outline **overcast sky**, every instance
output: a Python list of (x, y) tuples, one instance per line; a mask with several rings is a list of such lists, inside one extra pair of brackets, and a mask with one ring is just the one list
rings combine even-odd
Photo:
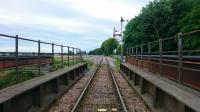
[[(0, 34), (6, 34), (15, 35), (17, 34), (22, 37), (56, 43), (78, 47), (88, 51), (99, 47), (104, 40), (112, 36), (113, 27), (120, 28), (120, 17), (122, 16), (126, 19), (130, 19), (139, 14), (142, 7), (148, 4), (150, 0), (1, 0), (0, 7)], [(2, 38), (0, 38), (0, 43), (1, 44), (3, 43)]]

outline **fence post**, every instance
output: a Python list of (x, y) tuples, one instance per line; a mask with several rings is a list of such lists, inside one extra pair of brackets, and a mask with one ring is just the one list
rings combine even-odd
[(130, 49), (131, 55), (132, 57), (133, 54), (133, 47), (132, 45)]
[(79, 62), (81, 62), (81, 49), (79, 49)]
[(52, 67), (54, 70), (54, 43), (52, 43)]
[(151, 44), (152, 43), (148, 42), (148, 59), (150, 67), (149, 65), (150, 72), (151, 70)]
[(134, 45), (132, 48), (132, 53), (131, 64), (133, 64), (134, 66), (135, 58), (135, 54)]
[(77, 59), (79, 63), (80, 61), (80, 50), (78, 48), (77, 51), (78, 49), (77, 54)]
[(68, 60), (68, 67), (69, 65), (69, 46), (67, 46), (68, 52), (68, 58), (67, 56)]
[(74, 63), (74, 47), (73, 49), (73, 65)]
[[(81, 54), (80, 53), (81, 58), (80, 56), (81, 59), (81, 63), (83, 61), (82, 56), (82, 52), (80, 48)], [(85, 52), (86, 52), (86, 51), (85, 50)]]
[(76, 47), (76, 54), (75, 52), (76, 60), (76, 64), (77, 62), (77, 53), (78, 49)]
[(61, 45), (61, 58), (62, 68), (64, 68), (64, 64), (63, 55), (63, 45)]
[[(121, 63), (123, 63), (123, 55), (124, 57), (123, 48), (123, 44), (121, 42)], [(124, 48), (125, 50), (125, 47)]]
[(182, 70), (181, 71), (182, 67), (182, 33), (178, 33), (178, 74), (179, 72), (178, 77), (179, 84), (181, 84), (181, 80)]
[(16, 35), (15, 42), (15, 51), (16, 65), (16, 69), (15, 67), (16, 71), (16, 83), (19, 79), (19, 66), (18, 68), (19, 64), (19, 61), (18, 57), (19, 59), (18, 55), (19, 51), (18, 53), (18, 35)]
[(160, 57), (159, 70), (160, 75), (163, 76), (162, 71), (162, 64), (163, 54), (162, 43), (162, 39), (160, 37), (159, 42), (159, 53)]
[(129, 48), (126, 48), (126, 62), (128, 62), (129, 52)]
[(77, 57), (77, 64), (79, 61), (79, 49), (77, 47), (77, 53), (76, 51)]
[(136, 66), (138, 66), (138, 46), (136, 44)]
[(41, 56), (40, 49), (41, 51), (40, 46), (40, 40), (38, 40), (38, 73), (40, 76), (41, 72)]
[(141, 65), (143, 69), (143, 44), (141, 44), (141, 62), (142, 64)]

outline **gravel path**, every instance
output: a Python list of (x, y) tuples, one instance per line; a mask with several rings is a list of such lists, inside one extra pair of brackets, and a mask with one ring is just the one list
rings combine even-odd
[[(115, 66), (112, 66), (114, 71), (114, 75), (116, 79), (118, 86), (122, 95), (124, 101), (129, 112), (151, 112), (151, 110), (146, 106), (144, 102), (141, 98), (136, 92), (136, 91), (132, 89), (128, 83), (123, 77), (115, 68)], [(107, 58), (110, 64), (113, 65), (114, 61), (113, 63), (114, 60), (113, 59), (109, 57), (110, 58)]]
[[(95, 82), (92, 82), (92, 86), (89, 89), (88, 93), (91, 93), (86, 95), (86, 100), (82, 102), (88, 105), (87, 106), (83, 106), (81, 111), (79, 112), (96, 112), (98, 108), (99, 109), (106, 109), (104, 108), (114, 109), (120, 107), (120, 104), (115, 102), (118, 102), (115, 89), (111, 81), (111, 77), (108, 73), (107, 65), (105, 65), (105, 60), (104, 60), (100, 68), (100, 69), (94, 78)], [(82, 90), (89, 79), (94, 70), (96, 66), (94, 65), (90, 71), (83, 77), (65, 94), (57, 101), (55, 103), (49, 110), (48, 112), (70, 112), (76, 102), (77, 99), (81, 93)], [(126, 81), (119, 72), (115, 71), (114, 74), (120, 90), (125, 103), (129, 112), (151, 112), (151, 111), (145, 104), (139, 95), (130, 87)], [(90, 58), (97, 64), (101, 59), (101, 57), (94, 57), (96, 56)], [(114, 63), (112, 59), (108, 58), (109, 62), (114, 68)], [(119, 108), (117, 112), (121, 112)], [(108, 109), (107, 112), (109, 112)]]
[[(91, 68), (88, 73), (87, 73), (67, 92), (58, 100), (53, 104), (55, 105), (52, 105), (48, 112), (70, 112), (76, 102), (76, 101), (80, 95), (81, 93), (81, 92), (89, 79), (91, 75), (94, 71), (97, 66), (96, 65), (95, 63)], [(97, 59), (95, 58), (96, 63), (100, 62), (101, 59), (99, 58)]]
[[(91, 84), (91, 85), (88, 90), (84, 99), (83, 100), (79, 109), (80, 112), (95, 112), (99, 111), (106, 109), (106, 111), (105, 112), (111, 112), (113, 108), (113, 110), (117, 110), (117, 112), (121, 112), (120, 104), (116, 92), (114, 85), (112, 81), (112, 78), (108, 70), (108, 68), (106, 64), (105, 59), (104, 59), (101, 66), (100, 67)], [(102, 111), (103, 112), (105, 111)]]
[(117, 72), (114, 73), (114, 74), (118, 85), (120, 90), (125, 103), (129, 112), (151, 112), (151, 111), (145, 104), (139, 95), (137, 95), (136, 91), (135, 91), (128, 85), (127, 81), (123, 78), (121, 74)]
[(90, 76), (88, 75), (86, 76), (85, 76), (79, 80), (79, 82), (77, 83), (65, 94), (57, 101), (56, 102), (49, 110), (48, 112), (70, 112), (74, 105), (78, 97), (81, 93), (81, 91), (84, 87), (84, 86), (88, 80)]

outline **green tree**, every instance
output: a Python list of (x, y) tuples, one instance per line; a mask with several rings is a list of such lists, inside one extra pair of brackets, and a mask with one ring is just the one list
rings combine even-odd
[(89, 55), (102, 55), (103, 54), (101, 48), (96, 48), (98, 49), (95, 49), (89, 52)]
[(121, 45), (118, 45), (116, 49), (116, 54), (119, 55), (121, 54)]
[[(153, 0), (155, 1), (149, 3), (147, 6), (143, 7), (140, 14), (129, 21), (125, 28), (123, 42), (124, 40), (124, 47), (140, 45), (140, 44), (158, 40), (160, 38), (166, 38), (171, 37), (175, 35), (182, 30), (182, 31), (186, 29), (188, 30), (186, 31), (190, 31), (199, 27), (198, 18), (199, 14), (199, 4), (199, 0)], [(170, 50), (176, 49), (176, 43), (172, 42), (167, 42), (169, 43), (165, 43), (165, 48), (163, 49)], [(154, 50), (158, 50), (158, 45), (154, 45), (152, 49)], [(192, 21), (189, 24), (188, 21)], [(188, 24), (192, 25), (192, 27), (188, 25)]]
[[(200, 29), (200, 1), (198, 0), (199, 1), (195, 1), (194, 4), (195, 4), (191, 11), (188, 13), (187, 14), (184, 18), (181, 19), (179, 23), (179, 27), (181, 27), (181, 32), (191, 32), (189, 31)], [(200, 41), (199, 34), (195, 34), (191, 35), (188, 35), (190, 36), (183, 39), (184, 49), (188, 49), (187, 50), (191, 49), (195, 50), (193, 49), (200, 49)]]
[(102, 43), (101, 48), (102, 52), (106, 55), (110, 55), (114, 53), (113, 52), (117, 47), (119, 43), (118, 42), (115, 38), (110, 38), (106, 40)]

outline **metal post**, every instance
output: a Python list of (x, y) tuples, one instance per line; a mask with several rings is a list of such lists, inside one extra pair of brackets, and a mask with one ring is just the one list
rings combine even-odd
[(133, 54), (133, 46), (130, 48), (131, 52), (131, 57)]
[(121, 60), (123, 63), (123, 22), (124, 20), (121, 16), (121, 21), (120, 19), (121, 25)]
[(128, 53), (127, 62), (128, 60), (131, 55), (131, 47), (129, 46), (128, 51)]
[(68, 67), (69, 65), (69, 46), (67, 47), (68, 49)]
[(15, 51), (16, 65), (16, 69), (15, 67), (16, 71), (16, 81), (20, 80), (19, 79), (19, 69), (18, 71), (19, 67), (18, 69), (19, 64), (18, 53), (18, 35), (16, 35), (15, 42)]
[(181, 84), (181, 80), (182, 70), (181, 71), (182, 67), (182, 33), (178, 33), (178, 74), (179, 72), (178, 77), (179, 84)]
[(78, 49), (76, 47), (76, 54), (75, 52), (76, 60), (76, 64), (77, 62), (77, 51)]
[(141, 62), (142, 64), (141, 65), (143, 69), (143, 44), (141, 44)]
[(162, 39), (160, 37), (159, 42), (159, 50), (160, 58), (159, 62), (160, 60), (159, 67), (159, 72), (161, 76), (163, 76), (162, 71), (162, 60), (163, 56), (161, 55), (163, 54), (162, 51), (163, 53), (162, 46)]
[(79, 62), (81, 62), (81, 49), (79, 49)]
[(138, 55), (137, 57), (138, 53), (138, 48), (136, 44), (136, 66), (138, 66)]
[(149, 68), (151, 72), (151, 44), (152, 43), (148, 42), (148, 59), (150, 67)]
[(73, 49), (73, 65), (74, 63), (74, 47)]
[(128, 62), (129, 52), (129, 48), (126, 48), (126, 62)]
[(62, 68), (64, 68), (64, 64), (63, 55), (63, 45), (61, 45), (61, 58)]
[[(81, 54), (80, 53), (81, 58), (80, 56), (81, 59), (81, 63), (83, 61), (82, 56), (82, 52), (80, 48)], [(86, 52), (86, 51), (85, 50), (85, 52)]]
[(41, 72), (41, 59), (40, 46), (40, 40), (38, 40), (38, 73), (40, 76)]
[(133, 52), (132, 49), (132, 45), (130, 48), (130, 55), (131, 57)]
[(54, 43), (52, 43), (52, 68), (54, 68)]
[(73, 52), (74, 56), (74, 65), (76, 62), (76, 48), (74, 48), (74, 54)]
[(132, 48), (132, 60), (131, 60), (133, 65), (134, 65), (135, 57), (134, 58), (135, 54), (135, 51), (133, 46)]
[(76, 51), (77, 57), (77, 64), (79, 61), (79, 49), (77, 47), (77, 53)]

